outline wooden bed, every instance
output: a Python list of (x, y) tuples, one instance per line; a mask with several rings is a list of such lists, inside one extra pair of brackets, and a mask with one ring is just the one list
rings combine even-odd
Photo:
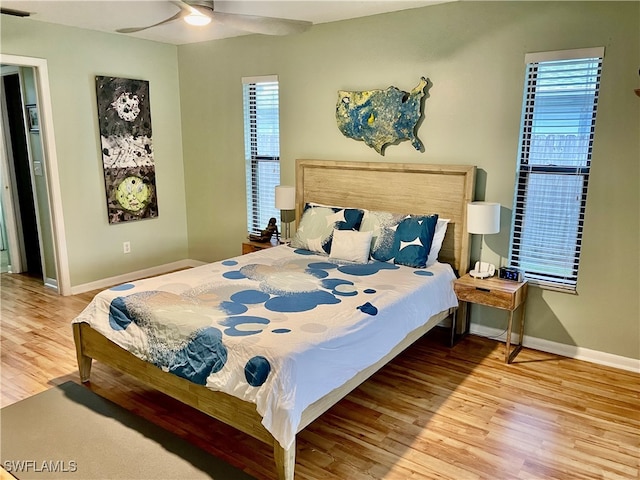
[[(393, 212), (422, 214), (435, 213), (450, 220), (439, 261), (450, 263), (459, 276), (466, 273), (469, 263), (469, 236), (466, 230), (466, 204), (473, 200), (476, 170), (474, 166), (429, 165), (419, 164), (345, 162), (318, 160), (297, 160), (296, 165), (296, 192), (297, 198), (296, 215), (299, 220), (306, 202)], [(294, 474), (296, 444), (285, 450), (264, 427), (254, 405), (221, 392), (214, 391), (162, 370), (151, 364), (141, 360), (104, 337), (85, 323), (73, 323), (73, 329), (81, 382), (89, 381), (92, 358), (124, 372), (165, 393), (272, 446), (279, 479), (293, 480)], [(449, 315), (449, 310), (432, 317), (422, 326), (412, 332), (385, 357), (311, 405), (304, 410), (298, 433), (406, 348)]]

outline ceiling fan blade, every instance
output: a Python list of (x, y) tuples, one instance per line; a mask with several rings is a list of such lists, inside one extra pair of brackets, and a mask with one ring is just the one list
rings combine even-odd
[(6, 8), (0, 8), (0, 14), (11, 15), (11, 16), (22, 17), (27, 17), (31, 15), (31, 13), (29, 12), (12, 9)]
[(248, 32), (269, 35), (285, 35), (301, 33), (309, 29), (313, 24), (307, 21), (249, 15), (225, 13), (214, 11), (209, 14), (214, 20), (234, 28)]
[(121, 33), (134, 33), (165, 24), (181, 18), (188, 14), (189, 12), (181, 9), (180, 11), (173, 16), (167, 19), (152, 25), (147, 26), (143, 27), (136, 27), (117, 29), (116, 32)]

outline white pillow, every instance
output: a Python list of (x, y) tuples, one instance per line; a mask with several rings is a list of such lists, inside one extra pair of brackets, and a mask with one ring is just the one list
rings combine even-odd
[(356, 263), (368, 263), (372, 237), (372, 231), (366, 232), (334, 229), (330, 253), (329, 257), (333, 259)]
[(444, 219), (438, 218), (432, 242), (428, 256), (426, 264), (427, 267), (434, 264), (437, 260), (439, 252), (442, 246), (443, 240), (445, 236), (448, 224), (450, 221), (450, 219)]

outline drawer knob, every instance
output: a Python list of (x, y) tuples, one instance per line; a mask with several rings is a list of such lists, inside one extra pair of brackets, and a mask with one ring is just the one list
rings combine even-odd
[(485, 292), (490, 292), (491, 290), (487, 288), (477, 287), (476, 286), (476, 290), (482, 291)]

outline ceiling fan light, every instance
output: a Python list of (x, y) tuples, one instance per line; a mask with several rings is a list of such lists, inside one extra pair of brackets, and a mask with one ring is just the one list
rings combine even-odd
[(203, 26), (207, 25), (211, 22), (211, 18), (209, 16), (194, 12), (184, 17), (185, 22), (190, 25), (197, 26)]

